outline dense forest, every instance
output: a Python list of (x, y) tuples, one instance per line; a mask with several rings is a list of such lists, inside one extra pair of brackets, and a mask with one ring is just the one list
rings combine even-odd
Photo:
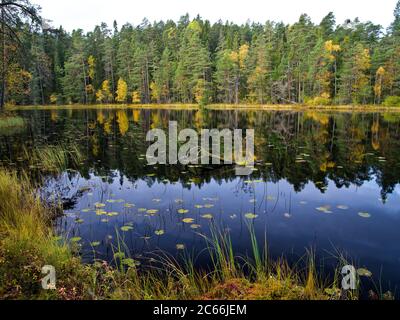
[(329, 105), (334, 104), (377, 104), (396, 105), (400, 103), (400, 0), (394, 10), (394, 21), (387, 30), (370, 22), (361, 22), (357, 19), (338, 24), (333, 13), (329, 13), (319, 24), (314, 24), (306, 14), (301, 15), (298, 21), (292, 25), (267, 21), (265, 24), (249, 23), (242, 25), (221, 21), (213, 24), (199, 17), (192, 19), (186, 14), (178, 22), (170, 21), (152, 23), (145, 19), (137, 26), (126, 24), (120, 27), (115, 23), (111, 27), (103, 24), (86, 33), (79, 29), (67, 33), (62, 27), (53, 28), (40, 21), (40, 8), (25, 0), (1, 1), (1, 103), (24, 105), (32, 104), (151, 103), (197, 103), (202, 104), (217, 103), (236, 104), (240, 103)]

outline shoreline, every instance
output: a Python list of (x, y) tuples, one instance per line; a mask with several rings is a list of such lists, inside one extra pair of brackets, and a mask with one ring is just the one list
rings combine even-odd
[(195, 104), (151, 104), (147, 105), (125, 104), (108, 104), (100, 105), (97, 104), (93, 105), (49, 105), (27, 106), (15, 106), (4, 108), (5, 111), (41, 110), (109, 110), (125, 109), (134, 110), (183, 110), (194, 111), (204, 109), (214, 111), (224, 110), (229, 111), (289, 111), (304, 112), (308, 111), (325, 112), (380, 112), (400, 113), (400, 108), (396, 107), (391, 107), (368, 105), (347, 105), (325, 106), (290, 105), (262, 105), (240, 104), (236, 105), (214, 104), (202, 107)]

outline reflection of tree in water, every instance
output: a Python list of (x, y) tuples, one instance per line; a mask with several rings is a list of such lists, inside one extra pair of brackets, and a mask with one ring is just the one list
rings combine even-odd
[(0, 149), (2, 160), (10, 159), (14, 162), (22, 155), (21, 146), (31, 147), (41, 145), (62, 143), (66, 145), (73, 143), (78, 145), (86, 160), (78, 170), (86, 179), (91, 172), (99, 176), (111, 179), (116, 176), (116, 169), (133, 182), (143, 178), (150, 186), (157, 181), (179, 182), (190, 188), (191, 183), (200, 186), (208, 183), (213, 179), (220, 183), (236, 180), (234, 168), (225, 166), (162, 166), (148, 167), (145, 156), (148, 145), (145, 140), (147, 131), (156, 128), (168, 128), (169, 121), (178, 121), (179, 129), (193, 128), (199, 131), (203, 128), (234, 129), (254, 128), (256, 133), (256, 148), (257, 170), (251, 177), (275, 182), (285, 179), (294, 186), (295, 191), (300, 191), (311, 181), (324, 193), (329, 180), (333, 181), (338, 188), (347, 187), (353, 184), (359, 186), (375, 177), (382, 190), (383, 200), (393, 191), (400, 178), (400, 118), (390, 114), (298, 112), (222, 111), (120, 110), (62, 110), (55, 113), (40, 111), (28, 112), (23, 115), (29, 118), (30, 130), (11, 137), (1, 137)]

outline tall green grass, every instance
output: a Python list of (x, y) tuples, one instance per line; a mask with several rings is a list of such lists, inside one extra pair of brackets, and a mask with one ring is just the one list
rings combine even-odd
[(80, 151), (77, 146), (73, 145), (64, 146), (60, 145), (53, 145), (55, 146), (35, 147), (31, 150), (29, 150), (25, 147), (23, 150), (23, 158), (31, 169), (36, 169), (42, 173), (58, 173), (64, 171), (69, 168), (76, 168), (83, 159), (83, 157)]

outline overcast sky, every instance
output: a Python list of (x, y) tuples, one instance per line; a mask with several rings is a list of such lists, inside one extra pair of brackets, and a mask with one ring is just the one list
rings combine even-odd
[(127, 22), (138, 25), (146, 17), (151, 21), (172, 19), (176, 21), (181, 16), (188, 12), (192, 18), (198, 14), (213, 22), (220, 20), (228, 20), (238, 23), (244, 23), (249, 20), (263, 23), (268, 20), (292, 23), (298, 20), (300, 14), (305, 13), (311, 16), (312, 20), (317, 24), (330, 10), (336, 14), (338, 24), (348, 19), (359, 17), (361, 21), (370, 21), (388, 27), (393, 20), (393, 13), (397, 0), (381, 0), (377, 1), (361, 0), (111, 0), (31, 0), (42, 7), (42, 13), (45, 18), (52, 20), (55, 27), (62, 25), (68, 32), (79, 27), (87, 31), (92, 30), (95, 25), (105, 22), (111, 25), (115, 19), (121, 25)]

